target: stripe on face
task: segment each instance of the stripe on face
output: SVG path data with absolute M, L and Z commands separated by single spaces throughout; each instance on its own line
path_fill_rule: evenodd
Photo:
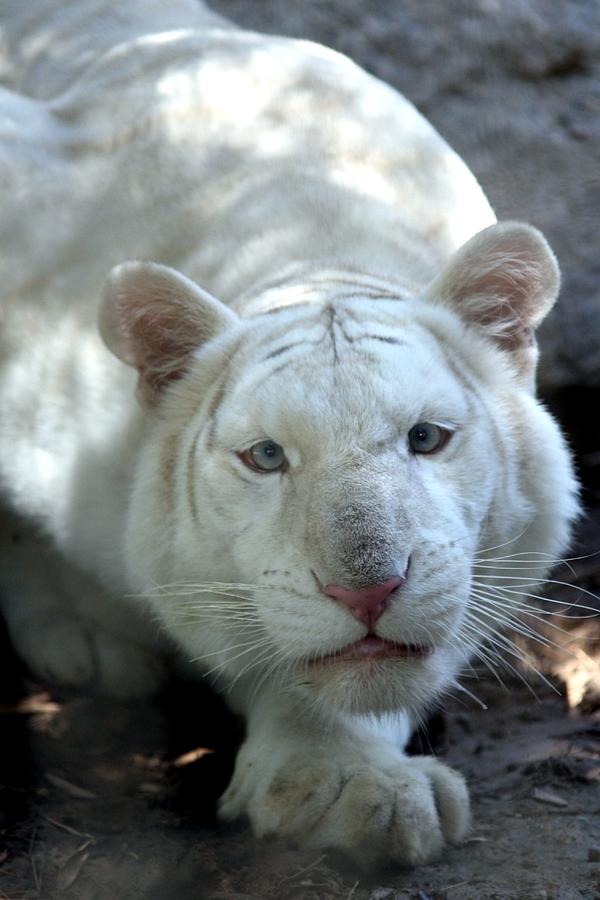
M 226 366 L 215 388 L 207 410 L 207 427 L 206 450 L 211 451 L 214 447 L 216 433 L 218 413 L 227 389 L 230 375 L 231 363 L 229 362 Z M 198 523 L 198 513 L 195 495 L 195 479 L 197 448 L 203 429 L 201 426 L 194 437 L 188 454 L 187 467 L 187 493 L 190 510 L 194 521 Z M 240 344 L 237 343 L 233 352 L 232 357 Z
M 196 463 L 197 449 L 201 434 L 198 430 L 193 440 L 188 454 L 187 469 L 187 493 L 188 501 L 193 520 L 197 524 L 199 520 L 198 517 L 198 512 L 195 494 L 195 481 Z
M 428 333 L 432 335 L 448 369 L 456 379 L 463 389 L 469 417 L 472 421 L 476 414 L 475 409 L 477 402 L 480 408 L 484 410 L 495 436 L 495 447 L 501 458 L 502 464 L 499 470 L 504 474 L 513 470 L 510 462 L 504 434 L 498 423 L 488 400 L 480 388 L 476 378 L 472 374 L 468 364 L 461 365 L 461 359 L 453 355 L 450 349 L 434 331 L 427 329 Z
M 313 316 L 299 323 L 293 323 L 297 326 L 292 335 L 298 334 L 298 340 L 291 340 L 289 328 L 284 332 L 275 332 L 270 335 L 270 341 L 275 341 L 279 338 L 287 338 L 286 342 L 272 349 L 261 358 L 260 363 L 276 358 L 285 357 L 264 377 L 266 379 L 299 362 L 298 354 L 291 355 L 294 350 L 304 347 L 321 346 L 328 337 L 331 341 L 334 365 L 340 362 L 340 339 L 350 346 L 364 342 L 373 341 L 401 347 L 409 346 L 409 342 L 395 335 L 377 333 L 379 322 L 375 321 L 366 322 L 361 318 L 356 318 L 346 309 L 341 309 L 331 303 L 320 309 L 317 317 Z M 313 333 L 315 328 L 325 318 L 325 331 L 322 337 L 317 339 L 309 338 L 308 329 Z M 344 325 L 344 318 L 366 329 L 363 334 L 357 329 L 355 334 L 349 334 Z M 376 357 L 362 353 L 360 357 L 375 361 Z M 307 329 L 305 338 L 300 337 L 302 325 Z
M 176 505 L 175 490 L 175 475 L 181 437 L 179 432 L 175 432 L 167 437 L 162 450 L 160 464 L 160 474 L 166 507 L 171 514 L 174 510 Z
M 303 340 L 301 340 L 294 343 L 289 343 L 279 347 L 272 351 L 267 354 L 261 361 L 262 362 L 275 358 L 284 353 L 296 347 L 301 346 L 305 346 L 307 342 Z
M 373 334 L 369 334 L 353 336 L 348 335 L 345 331 L 342 330 L 342 334 L 347 343 L 352 344 L 363 341 L 370 340 L 378 341 L 397 346 L 409 346 L 408 342 L 404 340 L 390 336 Z

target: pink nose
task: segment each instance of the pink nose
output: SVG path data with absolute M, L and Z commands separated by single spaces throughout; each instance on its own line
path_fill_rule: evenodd
M 336 585 L 327 585 L 322 589 L 324 593 L 346 606 L 354 617 L 365 624 L 371 630 L 384 611 L 391 593 L 405 581 L 403 577 L 397 576 L 386 580 L 383 584 L 369 586 L 359 590 L 352 590 Z

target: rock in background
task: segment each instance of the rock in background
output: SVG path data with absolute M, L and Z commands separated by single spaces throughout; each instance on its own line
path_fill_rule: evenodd
M 562 298 L 543 327 L 541 385 L 547 392 L 565 386 L 600 387 L 600 9 L 599 0 L 369 0 L 303 0 L 293 4 L 287 0 L 214 0 L 210 6 L 247 28 L 317 40 L 346 53 L 372 73 L 392 84 L 409 97 L 474 170 L 500 218 L 529 221 L 543 230 L 558 255 L 563 274 Z

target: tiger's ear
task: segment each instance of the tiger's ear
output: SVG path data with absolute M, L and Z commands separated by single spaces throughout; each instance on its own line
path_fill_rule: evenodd
M 99 320 L 100 333 L 108 348 L 124 362 L 137 368 L 140 377 L 138 391 L 141 400 L 148 405 L 156 404 L 164 387 L 184 374 L 191 354 L 203 344 L 238 321 L 237 315 L 186 277 L 166 266 L 148 262 L 125 262 L 111 271 L 104 288 Z
M 427 288 L 423 298 L 450 306 L 466 321 L 477 328 L 504 350 L 510 352 L 518 371 L 524 378 L 533 380 L 537 358 L 537 349 L 534 330 L 553 306 L 559 291 L 560 277 L 557 261 L 545 238 L 537 229 L 525 224 L 508 222 L 490 226 L 474 236 L 457 251 L 444 270 Z

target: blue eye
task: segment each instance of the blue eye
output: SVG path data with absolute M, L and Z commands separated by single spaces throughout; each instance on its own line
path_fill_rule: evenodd
M 274 441 L 268 439 L 255 444 L 239 456 L 245 464 L 253 469 L 265 472 L 269 472 L 280 471 L 286 467 L 287 462 L 283 448 Z
M 431 454 L 443 448 L 453 433 L 449 430 L 428 422 L 417 423 L 409 432 L 408 437 L 409 446 L 414 453 L 425 454 Z

